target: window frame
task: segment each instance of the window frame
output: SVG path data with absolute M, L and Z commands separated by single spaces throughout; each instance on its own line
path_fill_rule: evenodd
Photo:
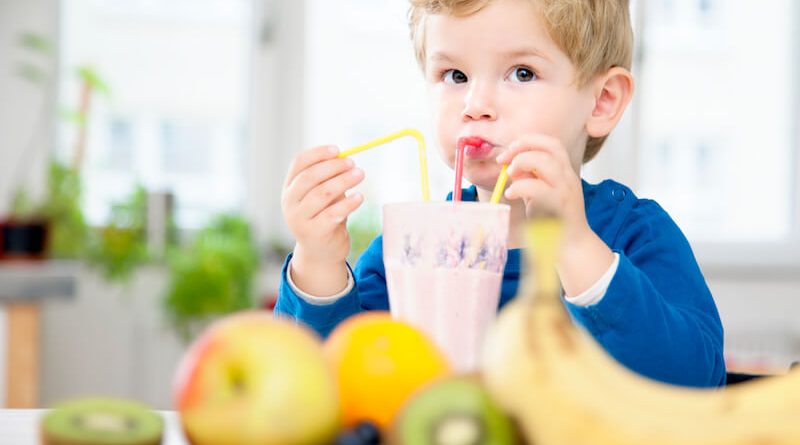
M 792 25 L 793 81 L 792 107 L 795 125 L 791 136 L 790 161 L 792 168 L 790 175 L 790 231 L 786 239 L 779 241 L 746 242 L 742 241 L 689 241 L 703 270 L 715 276 L 743 279 L 783 279 L 797 277 L 800 267 L 800 188 L 800 100 L 800 53 L 800 3 L 790 2 Z M 626 177 L 634 191 L 638 186 L 641 173 L 638 161 L 643 149 L 638 142 L 640 130 L 639 97 L 635 95 L 626 113 L 628 122 L 623 122 L 608 141 L 614 145 L 600 152 L 620 149 L 621 153 L 602 163 L 594 172 L 600 174 L 627 171 L 632 173 L 620 175 Z M 634 78 L 641 78 L 641 62 L 646 56 L 645 49 L 637 38 L 635 47 L 633 67 Z M 641 31 L 646 25 L 644 8 L 634 8 L 634 27 Z

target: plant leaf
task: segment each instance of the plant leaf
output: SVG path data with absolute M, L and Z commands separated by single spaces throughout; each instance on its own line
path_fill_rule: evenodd
M 77 74 L 80 79 L 85 82 L 89 84 L 91 88 L 106 95 L 110 95 L 110 88 L 97 73 L 94 69 L 88 66 L 81 66 L 77 68 Z
M 39 85 L 43 84 L 46 78 L 45 72 L 39 67 L 35 65 L 28 63 L 20 63 L 17 69 L 17 74 L 21 77 L 35 84 Z
M 43 54 L 48 55 L 52 53 L 53 46 L 50 40 L 44 36 L 38 33 L 28 31 L 20 34 L 19 37 L 19 45 L 24 48 Z

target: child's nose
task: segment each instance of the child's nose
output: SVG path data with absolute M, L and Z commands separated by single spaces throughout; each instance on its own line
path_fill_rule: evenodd
M 465 99 L 464 108 L 462 112 L 462 116 L 464 120 L 479 120 L 483 119 L 494 120 L 496 117 L 496 112 L 493 101 L 493 93 L 487 85 L 481 85 L 478 83 L 473 83 Z

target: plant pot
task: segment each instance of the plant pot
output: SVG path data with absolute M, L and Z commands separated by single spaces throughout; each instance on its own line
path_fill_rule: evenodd
M 22 221 L 13 219 L 0 221 L 0 260 L 41 260 L 47 257 L 49 234 L 49 229 L 47 221 L 40 219 Z

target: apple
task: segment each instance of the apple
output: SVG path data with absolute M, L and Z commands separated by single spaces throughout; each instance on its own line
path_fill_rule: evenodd
M 323 354 L 321 340 L 309 329 L 286 320 L 274 318 L 270 312 L 254 311 L 228 316 L 211 325 L 189 348 L 180 362 L 174 381 L 174 402 L 187 438 L 193 445 L 296 445 L 330 443 L 338 430 L 341 416 L 336 383 Z

